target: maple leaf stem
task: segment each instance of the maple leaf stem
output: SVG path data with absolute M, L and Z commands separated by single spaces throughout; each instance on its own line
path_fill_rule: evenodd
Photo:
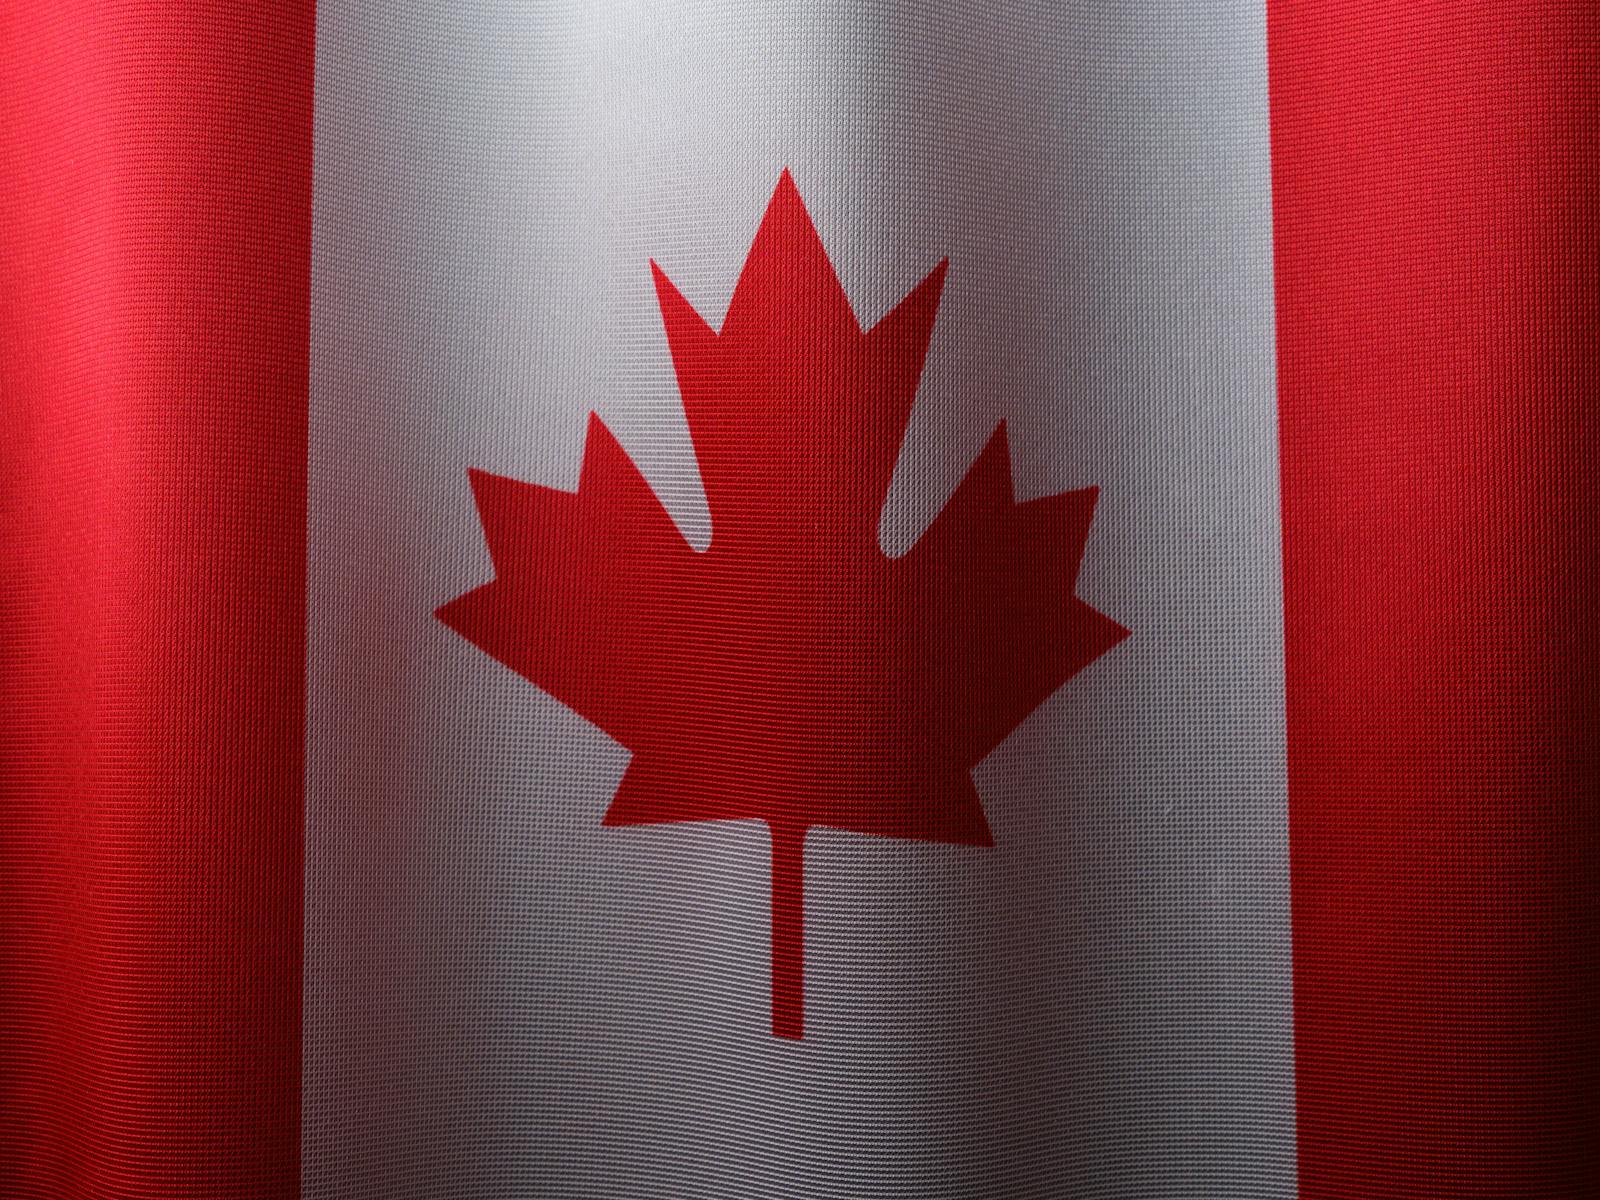
M 771 901 L 772 1032 L 775 1036 L 798 1040 L 804 1037 L 804 876 L 803 851 L 806 829 L 804 825 L 770 822 L 772 844 Z

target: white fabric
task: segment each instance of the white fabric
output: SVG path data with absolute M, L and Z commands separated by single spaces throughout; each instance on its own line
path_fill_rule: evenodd
M 1259 3 L 813 4 L 338 0 L 318 11 L 311 461 L 304 1184 L 307 1197 L 728 1197 L 1262 1197 L 1294 1194 L 1293 1091 L 1264 15 Z M 1004 416 L 1023 497 L 1095 484 L 1102 489 L 1079 592 L 1133 635 L 1050 699 L 975 774 L 997 845 L 985 850 L 813 832 L 808 847 L 807 1040 L 768 1035 L 768 842 L 759 825 L 600 826 L 627 755 L 602 733 L 435 622 L 433 608 L 492 576 L 466 479 L 469 466 L 574 488 L 588 410 L 602 412 L 694 540 L 709 529 L 647 269 L 653 256 L 714 325 L 719 321 L 767 198 L 788 166 L 865 324 L 947 255 L 951 266 L 919 403 L 885 515 L 884 546 L 906 547 Z

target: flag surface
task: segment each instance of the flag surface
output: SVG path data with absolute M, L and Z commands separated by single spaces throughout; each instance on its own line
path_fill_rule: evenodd
M 0 372 L 9 436 L 1 463 L 0 1194 L 97 1197 L 1587 1197 L 1600 1189 L 1600 597 L 1596 553 L 1596 15 L 1584 5 L 973 5 L 341 3 L 275 5 L 18 5 L 0 41 Z

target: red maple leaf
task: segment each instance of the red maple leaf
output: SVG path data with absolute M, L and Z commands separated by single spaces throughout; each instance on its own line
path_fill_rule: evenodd
M 947 267 L 940 265 L 871 330 L 861 330 L 789 173 L 783 174 L 766 212 L 719 331 L 710 328 L 653 262 L 651 268 L 712 520 L 710 547 L 695 551 L 598 416 L 591 414 L 578 492 L 565 492 L 475 471 L 470 475 L 496 578 L 439 609 L 438 618 L 484 651 L 595 723 L 633 753 L 604 821 L 608 825 L 746 818 L 767 822 L 772 838 L 772 1027 L 779 1036 L 802 1036 L 802 846 L 809 827 L 973 845 L 993 844 L 971 769 L 1063 682 L 1127 635 L 1073 594 L 1097 493 L 1092 488 L 1015 503 L 1003 423 L 933 523 L 903 558 L 879 549 L 879 519 L 921 374 Z

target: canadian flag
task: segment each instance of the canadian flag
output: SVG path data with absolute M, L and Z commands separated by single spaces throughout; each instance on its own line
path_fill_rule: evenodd
M 1595 132 L 1600 9 L 1563 2 L 797 4 L 445 1 L 56 3 L 13 5 L 0 29 L 0 399 L 0 1194 L 8 1197 L 1307 1198 L 1600 1196 L 1600 260 Z

